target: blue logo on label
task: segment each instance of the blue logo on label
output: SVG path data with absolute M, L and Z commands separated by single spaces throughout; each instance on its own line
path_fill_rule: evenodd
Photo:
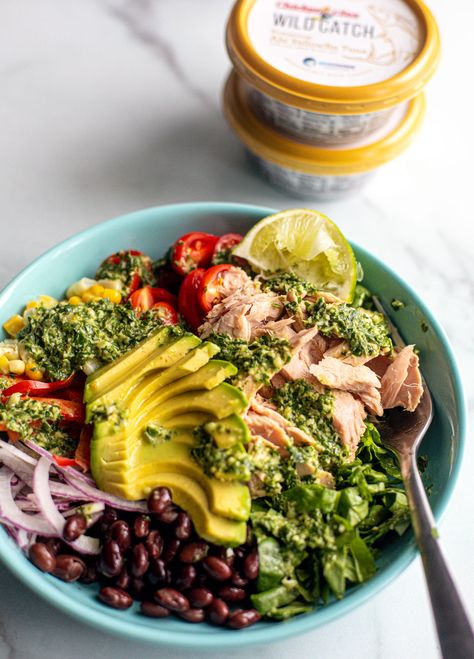
M 314 67 L 317 63 L 315 58 L 311 57 L 308 57 L 303 60 L 304 65 L 308 67 Z

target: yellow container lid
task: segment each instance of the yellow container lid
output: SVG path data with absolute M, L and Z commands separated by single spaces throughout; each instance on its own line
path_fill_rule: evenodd
M 338 176 L 362 173 L 373 170 L 398 156 L 412 141 L 423 120 L 425 109 L 425 101 L 423 93 L 417 96 L 400 109 L 401 116 L 394 118 L 396 125 L 381 130 L 383 136 L 375 137 L 375 142 L 353 145 L 349 148 L 339 147 L 325 148 L 309 145 L 288 139 L 267 126 L 252 113 L 247 104 L 241 80 L 234 70 L 230 75 L 225 86 L 223 100 L 224 113 L 229 124 L 241 141 L 254 155 L 286 168 L 312 175 L 329 175 Z
M 329 5 L 312 0 L 306 2 L 274 0 L 237 0 L 229 19 L 226 37 L 229 54 L 236 69 L 248 82 L 262 92 L 286 104 L 313 112 L 332 114 L 357 114 L 382 111 L 418 96 L 434 72 L 440 58 L 440 39 L 438 27 L 431 13 L 421 0 L 333 0 Z

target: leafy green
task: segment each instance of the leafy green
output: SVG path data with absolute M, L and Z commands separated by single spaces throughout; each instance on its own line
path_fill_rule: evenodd
M 355 459 L 352 463 L 341 463 L 333 470 L 337 489 L 331 490 L 318 483 L 299 483 L 278 495 L 260 499 L 252 508 L 251 521 L 257 537 L 263 577 L 257 583 L 257 594 L 253 596 L 255 606 L 268 618 L 283 619 L 307 610 L 310 603 L 326 602 L 330 591 L 337 598 L 342 598 L 350 584 L 363 583 L 372 577 L 376 570 L 375 557 L 378 542 L 390 532 L 403 533 L 409 521 L 409 511 L 405 494 L 401 488 L 401 479 L 395 456 L 381 445 L 379 432 L 372 423 L 368 422 Z

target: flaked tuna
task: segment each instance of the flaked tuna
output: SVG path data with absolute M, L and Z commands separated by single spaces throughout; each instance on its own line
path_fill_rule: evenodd
M 380 392 L 381 383 L 374 371 L 364 365 L 354 366 L 345 363 L 334 357 L 325 357 L 316 365 L 312 365 L 310 368 L 311 373 L 316 377 L 321 384 L 332 389 L 346 391 L 355 395 L 361 400 L 370 412 L 377 415 L 383 415 Z
M 332 392 L 335 398 L 333 414 L 333 424 L 336 431 L 340 436 L 342 444 L 348 449 L 350 461 L 354 460 L 356 451 L 360 440 L 365 431 L 366 427 L 364 421 L 367 415 L 362 402 L 354 397 L 348 391 L 336 390 Z
M 409 345 L 396 354 L 394 361 L 390 364 L 381 379 L 381 398 L 383 407 L 386 409 L 397 407 L 401 407 L 410 412 L 415 410 L 421 399 L 423 393 L 423 389 L 418 356 L 413 352 L 414 345 Z
M 303 444 L 316 446 L 317 442 L 311 435 L 291 425 L 275 408 L 272 404 L 257 395 L 252 401 L 245 417 L 246 422 L 252 435 L 259 435 L 270 441 L 278 447 L 284 449 L 292 440 L 297 445 L 303 445 Z

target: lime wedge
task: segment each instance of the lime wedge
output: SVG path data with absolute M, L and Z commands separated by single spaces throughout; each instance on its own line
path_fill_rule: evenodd
M 337 226 L 326 216 L 316 211 L 307 209 L 289 209 L 267 217 L 258 222 L 246 235 L 243 240 L 233 251 L 233 255 L 246 259 L 257 272 L 265 272 L 290 271 L 317 286 L 319 290 L 327 291 L 346 301 L 352 300 L 357 278 L 357 265 L 355 256 L 351 247 Z

